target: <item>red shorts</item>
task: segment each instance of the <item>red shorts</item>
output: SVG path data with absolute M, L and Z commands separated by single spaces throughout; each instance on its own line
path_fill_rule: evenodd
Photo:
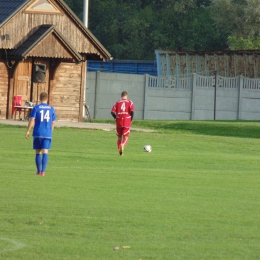
M 124 136 L 128 137 L 130 134 L 130 127 L 116 127 L 117 136 L 122 137 L 120 136 Z

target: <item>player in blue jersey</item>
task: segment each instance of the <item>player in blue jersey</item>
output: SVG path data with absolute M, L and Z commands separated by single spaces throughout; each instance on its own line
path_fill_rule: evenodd
M 34 107 L 31 112 L 27 130 L 26 135 L 27 140 L 30 135 L 30 131 L 32 127 L 34 127 L 33 134 L 34 139 L 33 144 L 33 149 L 35 149 L 36 153 L 35 161 L 37 169 L 36 175 L 44 176 L 46 169 L 48 161 L 48 150 L 51 149 L 52 135 L 56 119 L 56 115 L 55 110 L 52 106 L 48 105 L 48 94 L 44 92 L 40 94 L 40 104 L 35 106 Z

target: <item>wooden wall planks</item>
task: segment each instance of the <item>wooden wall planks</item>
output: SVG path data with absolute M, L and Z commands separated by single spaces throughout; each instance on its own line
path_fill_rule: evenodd
M 0 60 L 0 119 L 4 119 L 6 118 L 7 110 L 7 104 L 8 96 L 7 98 L 8 88 L 8 73 L 7 68 L 5 64 L 5 62 Z
M 65 58 L 72 59 L 72 56 L 67 49 L 65 49 L 58 38 L 57 38 L 52 34 L 51 34 L 45 39 L 37 46 L 31 51 L 29 56 L 34 57 L 41 57 L 60 58 Z
M 53 82 L 53 87 L 51 93 L 52 98 L 51 104 L 56 110 L 57 115 L 57 119 L 60 120 L 79 121 L 80 101 L 81 73 L 82 65 L 83 63 L 78 65 L 73 63 L 61 63 L 55 74 L 55 79 Z

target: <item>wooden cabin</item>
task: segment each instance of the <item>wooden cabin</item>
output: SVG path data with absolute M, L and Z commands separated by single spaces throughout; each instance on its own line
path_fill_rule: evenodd
M 0 110 L 0 119 L 9 119 L 13 118 L 12 109 L 14 97 L 18 96 L 22 96 L 22 106 L 27 102 L 39 103 L 38 96 L 43 90 L 49 94 L 49 104 L 55 107 L 57 115 L 57 119 L 63 121 L 81 121 L 83 117 L 83 106 L 85 89 L 86 73 L 86 60 L 101 60 L 105 61 L 111 59 L 111 55 L 94 36 L 83 24 L 66 4 L 61 0 L 0 0 Z

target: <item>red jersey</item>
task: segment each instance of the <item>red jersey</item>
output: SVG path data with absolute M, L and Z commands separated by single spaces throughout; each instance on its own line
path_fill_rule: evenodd
M 131 116 L 130 112 L 133 111 L 134 111 L 134 105 L 132 101 L 127 99 L 122 99 L 118 101 L 117 101 L 112 108 L 111 112 L 115 113 L 116 115 L 116 123 L 117 127 L 130 127 L 131 123 Z

